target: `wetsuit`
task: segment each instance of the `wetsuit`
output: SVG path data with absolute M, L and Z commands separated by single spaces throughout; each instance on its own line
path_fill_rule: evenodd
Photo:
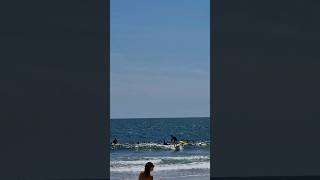
M 113 144 L 117 144 L 118 142 L 119 141 L 115 138 L 113 141 Z
M 173 136 L 172 135 L 171 142 L 172 140 L 175 144 L 177 142 L 177 138 Z

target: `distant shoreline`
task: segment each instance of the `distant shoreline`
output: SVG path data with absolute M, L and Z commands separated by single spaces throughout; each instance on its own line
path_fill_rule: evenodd
M 132 120 L 137 119 L 191 119 L 195 118 L 206 119 L 211 117 L 166 117 L 150 118 L 145 117 L 143 118 L 110 118 L 110 120 L 123 120 L 134 119 Z

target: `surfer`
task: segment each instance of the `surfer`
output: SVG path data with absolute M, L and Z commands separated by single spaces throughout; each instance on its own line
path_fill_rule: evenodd
M 153 176 L 151 176 L 151 172 L 153 171 L 154 167 L 153 163 L 151 162 L 147 162 L 145 166 L 145 170 L 139 174 L 139 180 L 153 180 Z
M 118 142 L 119 141 L 115 138 L 113 141 L 113 144 L 117 144 Z
M 177 142 L 177 138 L 175 136 L 171 135 L 171 145 L 173 142 L 174 146 L 175 146 Z

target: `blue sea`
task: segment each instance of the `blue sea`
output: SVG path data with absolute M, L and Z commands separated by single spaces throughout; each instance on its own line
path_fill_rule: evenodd
M 110 175 L 111 179 L 115 180 L 132 179 L 138 179 L 139 172 L 143 171 L 145 163 L 149 161 L 153 162 L 155 166 L 153 174 L 154 179 L 185 179 L 209 179 L 210 163 L 210 118 L 143 118 L 141 119 L 111 119 L 110 126 L 111 131 L 110 138 L 110 145 L 114 138 L 117 138 L 118 144 L 114 146 L 110 146 L 111 150 Z M 189 141 L 188 145 L 183 145 L 178 152 L 172 145 L 163 145 L 163 141 L 170 142 L 170 135 L 177 137 L 178 141 L 185 140 Z

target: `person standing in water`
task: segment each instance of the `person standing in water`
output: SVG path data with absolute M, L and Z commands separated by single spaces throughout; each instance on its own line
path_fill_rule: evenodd
M 113 141 L 113 144 L 117 144 L 118 142 L 119 141 L 115 138 Z
M 174 145 L 174 147 L 177 143 L 177 138 L 175 136 L 171 135 L 171 143 L 175 144 Z
M 154 166 L 152 162 L 147 162 L 145 166 L 145 170 L 140 173 L 139 176 L 139 180 L 153 180 L 153 176 L 151 174 L 152 170 L 153 172 Z

